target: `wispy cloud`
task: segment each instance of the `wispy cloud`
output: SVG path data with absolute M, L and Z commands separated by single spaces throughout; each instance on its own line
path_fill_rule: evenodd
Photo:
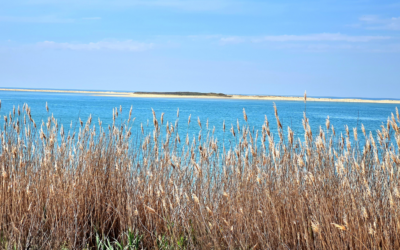
M 116 0 L 112 1 L 104 0 L 57 0 L 58 1 L 50 0 L 19 0 L 22 4 L 35 5 L 72 5 L 78 7 L 89 6 L 97 8 L 121 8 L 142 6 L 147 7 L 153 7 L 172 8 L 185 10 L 192 11 L 209 11 L 222 9 L 232 5 L 232 2 L 225 0 Z
M 322 41 L 325 42 L 367 42 L 379 40 L 386 40 L 391 38 L 387 36 L 356 36 L 346 35 L 338 33 L 319 33 L 321 34 L 299 35 L 287 35 L 269 36 L 265 36 L 261 38 L 257 38 L 252 41 L 257 42 L 261 42 L 265 41 L 274 42 L 293 42 L 291 41 L 302 42 L 302 41 L 309 42 L 307 41 L 318 42 Z
M 398 17 L 384 18 L 380 18 L 379 16 L 373 15 L 367 15 L 359 18 L 360 22 L 362 23 L 358 25 L 366 29 L 377 30 L 400 30 L 400 16 Z
M 221 37 L 219 39 L 222 44 L 235 43 L 251 42 L 255 43 L 268 42 L 349 42 L 353 43 L 360 42 L 369 42 L 379 40 L 387 40 L 391 38 L 388 36 L 356 36 L 346 35 L 338 33 L 319 33 L 321 34 L 298 35 L 274 35 L 270 36 L 250 37 L 233 36 Z
M 0 16 L 0 22 L 24 23 L 72 23 L 81 20 L 101 20 L 101 17 L 85 17 L 74 19 L 76 18 L 65 18 L 59 17 L 52 15 L 48 16 Z
M 36 46 L 39 48 L 51 49 L 74 50 L 107 50 L 126 51 L 135 52 L 148 50 L 154 47 L 154 43 L 146 43 L 138 42 L 130 40 L 124 41 L 104 41 L 85 43 L 59 43 L 52 41 L 46 41 L 37 43 Z
M 99 20 L 102 18 L 100 17 L 84 17 L 81 19 L 86 20 Z
M 230 36 L 216 35 L 190 36 L 189 38 L 196 41 L 200 41 L 209 40 L 221 45 L 238 44 L 258 44 L 265 48 L 274 49 L 293 50 L 312 51 L 319 52 L 341 50 L 371 52 L 398 52 L 397 46 L 390 43 L 395 41 L 389 36 L 363 36 L 347 35 L 339 33 L 320 33 L 316 34 L 296 35 L 279 35 L 257 36 Z
M 219 39 L 222 44 L 233 44 L 242 43 L 246 41 L 248 39 L 245 37 L 234 36 L 231 36 L 227 37 L 222 37 Z
M 4 22 L 29 23 L 70 23 L 75 21 L 75 19 L 69 18 L 62 18 L 55 16 L 38 16 L 34 17 L 18 16 L 0 16 L 0 22 Z
M 169 37 L 159 37 L 155 40 L 151 41 L 117 40 L 104 40 L 86 43 L 80 42 L 65 42 L 45 41 L 37 43 L 33 45 L 27 45 L 27 47 L 32 47 L 43 49 L 86 51 L 106 50 L 135 52 L 149 50 L 154 48 L 156 43 L 158 49 L 172 48 L 176 48 L 192 42 L 203 45 L 229 45 L 242 44 L 245 46 L 253 46 L 259 49 L 297 50 L 306 51 L 314 51 L 319 52 L 341 50 L 368 52 L 399 52 L 399 46 L 396 39 L 392 39 L 388 36 L 354 36 L 337 33 L 319 33 L 321 34 L 301 35 L 246 36 L 203 35 Z M 171 41 L 175 41 L 175 45 L 171 47 Z
M 341 51 L 345 50 L 350 51 L 361 51 L 365 52 L 369 51 L 373 51 L 374 50 L 370 47 L 364 44 L 356 44 L 352 43 L 352 44 L 339 44 L 317 43 L 306 44 L 302 43 L 278 43 L 280 44 L 276 44 L 272 47 L 275 49 L 286 50 L 298 50 L 312 52 L 320 52 Z

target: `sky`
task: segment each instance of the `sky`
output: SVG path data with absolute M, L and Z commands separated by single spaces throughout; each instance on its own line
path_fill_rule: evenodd
M 140 91 L 184 91 L 219 92 L 231 94 L 292 95 L 300 96 L 306 91 L 309 96 L 359 97 L 370 98 L 400 98 L 400 1 L 376 0 L 183 0 L 15 0 L 0 2 L 0 87 Z

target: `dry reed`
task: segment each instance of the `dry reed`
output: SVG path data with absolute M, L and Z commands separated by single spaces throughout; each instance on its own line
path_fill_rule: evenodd
M 126 123 L 116 124 L 116 119 L 122 108 L 113 111 L 113 124 L 105 128 L 92 123 L 91 117 L 79 123 L 79 131 L 65 131 L 52 115 L 37 128 L 27 104 L 20 112 L 11 112 L 5 116 L 1 137 L 0 168 L 0 248 L 56 249 L 60 248 L 77 249 L 96 247 L 96 236 L 127 243 L 127 231 L 132 230 L 141 235 L 140 248 L 205 249 L 398 249 L 400 245 L 400 195 L 399 191 L 400 165 L 399 153 L 400 137 L 398 111 L 378 132 L 375 138 L 371 133 L 368 137 L 362 125 L 365 144 L 359 147 L 353 146 L 348 127 L 345 135 L 336 136 L 328 117 L 325 130 L 311 131 L 307 116 L 303 119 L 304 139 L 296 138 L 288 127 L 288 141 L 284 137 L 276 106 L 274 106 L 278 129 L 279 141 L 270 131 L 267 116 L 261 131 L 250 131 L 245 110 L 243 115 L 247 125 L 235 130 L 232 124 L 231 132 L 237 143 L 231 148 L 227 148 L 211 135 L 204 138 L 200 136 L 180 141 L 177 126 L 167 122 L 166 130 L 160 130 L 165 118 L 161 114 L 160 123 L 153 109 L 153 131 L 145 131 L 141 125 L 141 132 L 134 137 L 131 131 L 131 113 Z M 352 132 L 357 141 L 357 129 Z M 198 126 L 202 129 L 199 117 Z

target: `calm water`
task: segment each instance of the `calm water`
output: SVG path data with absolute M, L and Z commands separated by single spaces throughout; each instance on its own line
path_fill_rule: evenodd
M 152 116 L 151 107 L 155 110 L 158 118 L 164 111 L 164 126 L 167 121 L 175 122 L 178 107 L 180 111 L 179 122 L 179 130 L 182 137 L 188 131 L 190 135 L 199 133 L 199 128 L 197 124 L 197 116 L 201 120 L 204 133 L 206 133 L 206 122 L 208 118 L 210 131 L 215 125 L 217 137 L 222 139 L 222 124 L 225 119 L 228 133 L 232 123 L 236 127 L 237 118 L 242 125 L 244 122 L 242 110 L 246 109 L 249 125 L 259 131 L 264 121 L 264 115 L 267 115 L 270 122 L 271 131 L 276 131 L 276 123 L 272 101 L 248 100 L 193 99 L 153 98 L 137 98 L 103 97 L 75 94 L 66 94 L 15 92 L 0 92 L 2 107 L 0 113 L 3 116 L 12 111 L 13 106 L 22 106 L 25 102 L 31 107 L 32 115 L 39 126 L 42 119 L 46 119 L 48 115 L 45 109 L 45 105 L 47 101 L 51 112 L 67 129 L 72 121 L 75 125 L 79 117 L 85 122 L 91 113 L 95 125 L 99 117 L 105 126 L 112 123 L 112 108 L 122 106 L 123 112 L 118 118 L 119 122 L 127 119 L 130 107 L 133 106 L 133 117 L 136 117 L 133 130 L 140 128 L 140 123 L 149 124 L 149 129 L 152 129 Z M 331 123 L 337 132 L 343 132 L 346 124 L 351 128 L 358 126 L 359 136 L 361 138 L 361 123 L 365 126 L 366 130 L 375 132 L 387 119 L 400 105 L 387 104 L 344 103 L 322 102 L 307 102 L 307 115 L 313 130 L 318 132 L 319 126 L 325 127 L 325 120 L 329 115 Z M 297 136 L 302 136 L 303 129 L 302 122 L 304 107 L 304 102 L 276 101 L 280 118 L 286 132 L 289 125 Z M 188 129 L 187 122 L 190 114 L 192 121 Z M 225 140 L 229 140 L 230 136 L 225 134 Z

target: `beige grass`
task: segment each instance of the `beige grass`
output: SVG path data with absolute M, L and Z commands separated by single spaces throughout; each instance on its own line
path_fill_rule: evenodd
M 128 120 L 121 125 L 115 122 L 122 109 L 114 109 L 114 123 L 107 128 L 89 118 L 81 123 L 78 133 L 68 132 L 51 116 L 43 122 L 34 123 L 28 104 L 5 115 L 1 133 L 0 222 L 1 248 L 59 249 L 63 247 L 69 249 L 94 248 L 96 244 L 95 236 L 126 242 L 126 232 L 130 229 L 143 236 L 141 248 L 198 249 L 398 249 L 400 245 L 400 195 L 399 191 L 400 163 L 398 147 L 400 143 L 399 116 L 393 115 L 375 136 L 364 134 L 366 142 L 358 148 L 350 139 L 351 134 L 336 135 L 328 119 L 325 129 L 313 134 L 305 116 L 303 122 L 305 138 L 294 138 L 289 127 L 286 137 L 281 129 L 272 134 L 267 117 L 260 131 L 252 132 L 246 123 L 230 129 L 237 142 L 235 148 L 225 148 L 203 124 L 201 137 L 180 134 L 178 124 L 159 120 L 160 114 L 154 113 L 152 130 L 144 128 L 134 133 L 130 130 L 131 112 Z M 281 127 L 276 109 L 276 123 Z M 188 121 L 189 126 L 198 126 Z M 246 111 L 242 114 L 247 121 Z M 160 241 L 167 242 L 160 247 Z

